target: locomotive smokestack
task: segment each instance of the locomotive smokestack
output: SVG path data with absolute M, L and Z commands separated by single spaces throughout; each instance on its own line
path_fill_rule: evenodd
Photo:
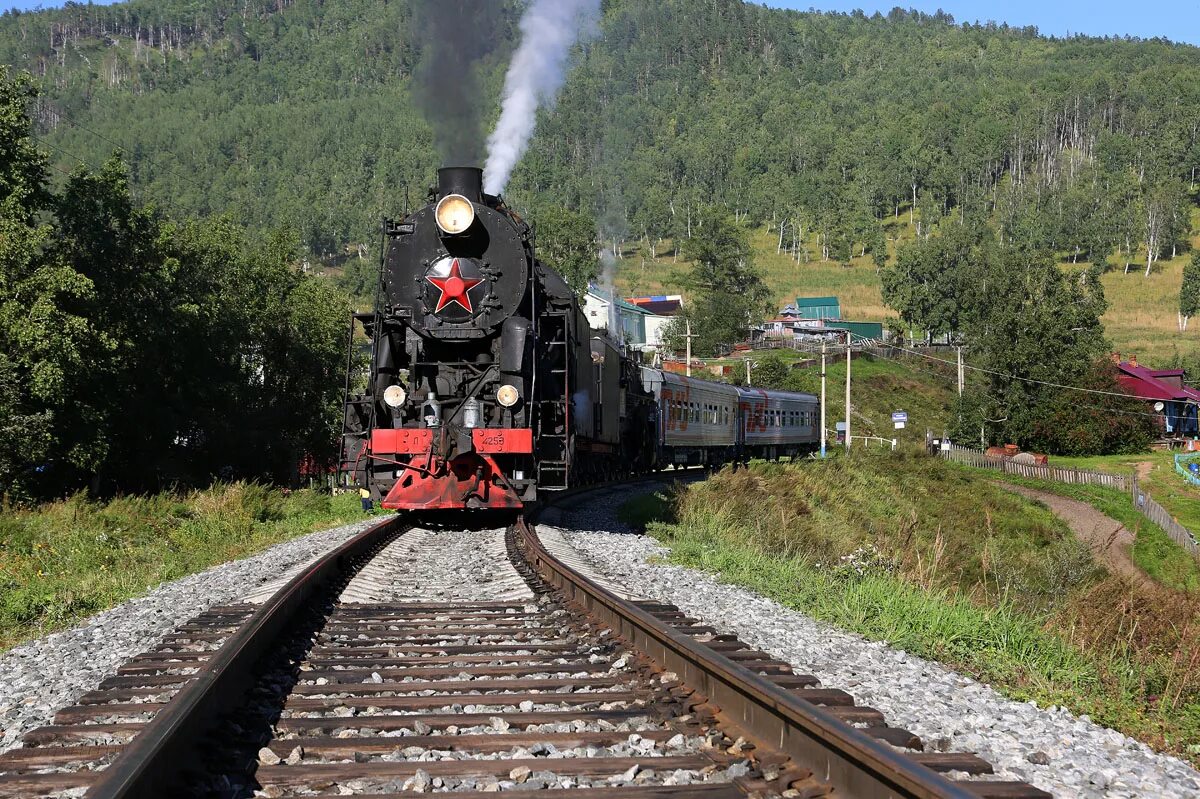
M 439 199 L 451 194 L 459 194 L 476 203 L 482 202 L 482 179 L 483 169 L 475 167 L 445 167 L 438 170 L 438 195 Z

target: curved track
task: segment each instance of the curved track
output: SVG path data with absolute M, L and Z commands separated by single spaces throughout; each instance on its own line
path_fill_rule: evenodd
M 52 795 L 97 797 L 346 795 L 400 796 L 442 790 L 476 793 L 537 788 L 568 789 L 583 797 L 745 796 L 1047 797 L 1029 784 L 988 781 L 989 764 L 967 754 L 924 753 L 916 736 L 887 726 L 881 714 L 832 689 L 664 604 L 621 596 L 583 571 L 560 536 L 541 537 L 522 519 L 505 532 L 481 533 L 474 559 L 438 578 L 436 562 L 457 532 L 436 534 L 397 517 L 374 526 L 293 576 L 262 604 L 211 608 L 57 716 L 54 725 L 28 734 L 24 747 L 0 755 L 0 796 Z

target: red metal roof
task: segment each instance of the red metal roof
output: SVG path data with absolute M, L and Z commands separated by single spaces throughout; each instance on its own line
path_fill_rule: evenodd
M 651 298 L 631 298 L 626 301 L 654 315 L 665 316 L 672 316 L 679 312 L 682 304 L 680 299 L 676 298 L 664 298 L 655 297 Z
M 1183 373 L 1179 370 L 1153 370 L 1140 365 L 1134 366 L 1126 362 L 1116 364 L 1119 371 L 1118 380 L 1121 386 L 1138 398 L 1152 400 L 1200 402 L 1200 390 L 1189 387 L 1176 388 L 1159 380 L 1158 377 L 1175 376 Z

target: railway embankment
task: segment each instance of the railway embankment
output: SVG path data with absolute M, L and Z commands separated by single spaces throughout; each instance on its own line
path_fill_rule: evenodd
M 256 484 L 236 483 L 193 492 L 120 497 L 106 501 L 93 501 L 84 492 L 62 501 L 29 508 L 3 508 L 0 520 L 0 651 L 26 639 L 67 628 L 88 616 L 144 594 L 162 584 L 229 561 L 246 558 L 269 547 L 304 534 L 362 519 L 356 496 L 346 495 L 333 498 L 311 491 L 289 492 Z
M 703 571 L 817 620 L 946 665 L 990 685 L 1009 698 L 1064 708 L 1160 749 L 1200 763 L 1200 639 L 1200 597 L 1108 569 L 1051 510 L 992 483 L 990 477 L 919 456 L 900 455 L 841 458 L 792 466 L 763 464 L 626 505 L 625 517 L 642 521 L 667 550 L 661 556 L 673 564 Z

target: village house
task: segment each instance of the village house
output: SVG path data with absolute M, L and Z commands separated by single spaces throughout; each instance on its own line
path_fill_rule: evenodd
M 1117 369 L 1117 381 L 1126 391 L 1145 402 L 1150 411 L 1155 414 L 1159 430 L 1165 439 L 1178 440 L 1200 436 L 1197 413 L 1200 402 L 1200 391 L 1183 383 L 1184 369 L 1155 370 L 1139 364 L 1136 355 L 1130 356 L 1129 361 L 1122 361 L 1120 353 L 1113 353 L 1112 360 Z
M 662 333 L 664 328 L 682 309 L 683 299 L 681 295 L 655 295 L 646 297 L 626 298 L 628 303 L 639 308 L 644 312 L 645 340 L 643 350 L 648 351 L 660 351 L 663 343 Z
M 843 320 L 838 296 L 824 297 L 796 298 L 795 303 L 785 306 L 776 317 L 766 321 L 760 328 L 762 339 L 818 343 L 823 340 L 830 341 L 843 341 L 847 330 L 856 342 L 867 340 L 885 341 L 885 333 L 882 323 Z
M 642 352 L 655 353 L 662 348 L 662 329 L 682 309 L 682 297 L 678 295 L 662 295 L 625 300 L 614 296 L 614 292 L 590 285 L 584 300 L 584 310 L 590 326 L 596 330 L 608 330 L 614 321 L 621 331 L 621 337 L 631 348 Z

